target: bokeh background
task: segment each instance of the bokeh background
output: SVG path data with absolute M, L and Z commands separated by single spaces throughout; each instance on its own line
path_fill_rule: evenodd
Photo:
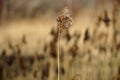
M 58 64 L 57 57 L 57 46 L 58 40 L 57 23 L 56 19 L 60 11 L 66 6 L 69 8 L 71 15 L 73 19 L 73 25 L 67 30 L 63 30 L 61 34 L 60 43 L 60 80 L 120 80 L 120 23 L 120 1 L 118 0 L 0 0 L 0 80 L 57 80 L 57 73 L 58 69 L 57 62 Z

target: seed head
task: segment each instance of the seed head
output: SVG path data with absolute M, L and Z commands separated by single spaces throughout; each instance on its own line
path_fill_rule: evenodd
M 60 30 L 64 29 L 68 29 L 71 25 L 72 27 L 73 19 L 71 17 L 69 10 L 67 7 L 64 7 L 60 14 L 57 18 L 57 25 Z

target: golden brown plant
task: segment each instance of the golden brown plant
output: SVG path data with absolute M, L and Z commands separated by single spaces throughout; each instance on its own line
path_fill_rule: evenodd
M 60 14 L 57 19 L 58 35 L 58 80 L 60 79 L 60 74 L 59 76 L 60 70 L 59 71 L 60 64 L 60 36 L 63 29 L 68 29 L 71 25 L 72 27 L 72 23 L 73 21 L 70 15 L 69 9 L 66 7 L 64 7 L 62 11 L 61 10 Z
M 61 31 L 63 29 L 67 29 L 71 26 L 72 26 L 73 21 L 71 17 L 70 13 L 67 7 L 64 7 L 57 19 L 57 25 L 59 30 Z

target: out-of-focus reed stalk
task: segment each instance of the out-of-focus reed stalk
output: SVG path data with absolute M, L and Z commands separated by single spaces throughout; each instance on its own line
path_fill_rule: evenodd
M 118 54 L 117 45 L 117 36 L 120 30 L 119 29 L 119 23 L 118 25 L 119 21 L 117 20 L 119 20 L 118 16 L 119 18 L 119 12 L 120 8 L 119 10 L 119 4 L 120 4 L 119 0 L 113 0 L 113 11 L 112 15 L 113 19 L 113 32 L 114 30 L 113 37 L 113 49 L 112 58 L 113 56 L 112 63 L 112 68 L 113 72 L 115 70 L 117 70 L 117 73 L 112 72 L 114 73 L 113 76 L 114 80 L 117 80 L 119 76 L 118 72 L 119 66 L 118 62 L 120 61 L 116 58 Z M 114 62 L 115 62 L 115 63 L 114 64 Z
M 117 4 L 117 0 L 114 0 L 113 5 L 113 16 L 112 14 L 113 18 L 113 31 L 114 29 L 113 39 L 114 51 L 115 55 L 116 53 L 116 16 Z

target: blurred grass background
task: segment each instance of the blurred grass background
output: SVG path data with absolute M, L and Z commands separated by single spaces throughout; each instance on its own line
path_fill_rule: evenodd
M 120 80 L 120 54 L 119 56 L 120 50 L 120 26 L 119 22 L 120 8 L 119 4 L 120 4 L 119 0 L 58 0 L 60 1 L 52 0 L 0 0 L 0 56 L 0 80 L 57 80 L 57 27 L 56 18 L 59 12 L 63 7 L 67 5 L 71 12 L 72 16 L 74 20 L 73 26 L 67 31 L 63 31 L 61 39 L 60 70 L 60 80 Z

